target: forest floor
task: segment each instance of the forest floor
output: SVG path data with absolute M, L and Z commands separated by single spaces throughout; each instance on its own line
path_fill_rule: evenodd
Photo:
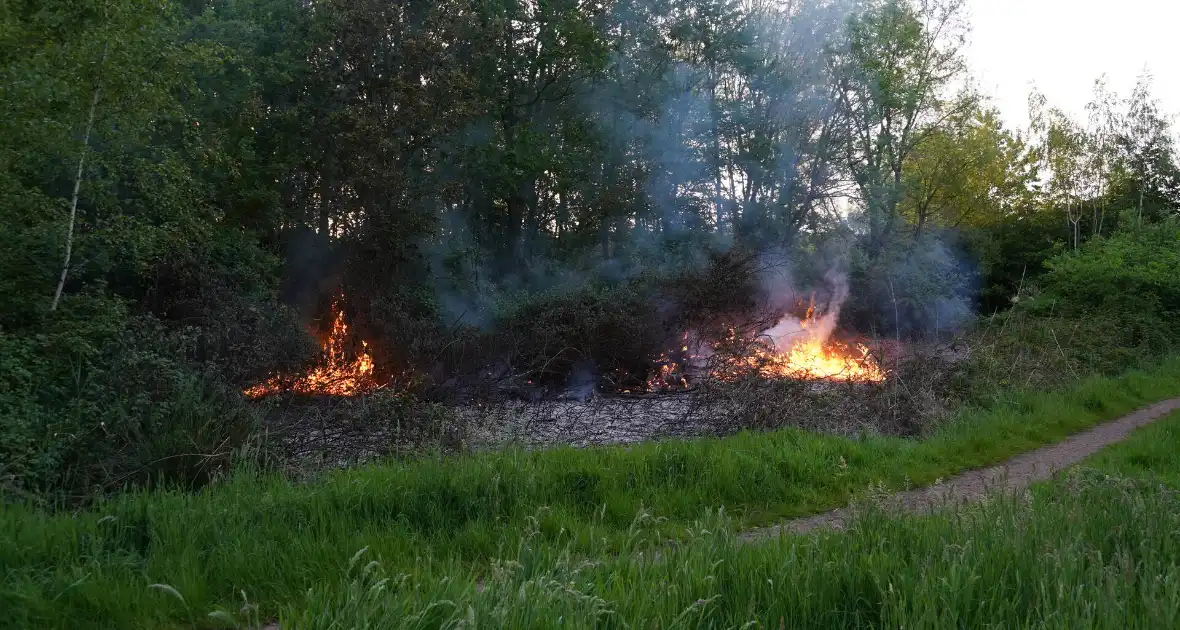
M 126 492 L 77 512 L 52 512 L 15 503 L 0 507 L 0 607 L 13 627 L 259 627 L 278 618 L 283 627 L 555 627 L 687 627 L 895 627 L 961 627 L 992 623 L 1015 625 L 1180 627 L 1180 611 L 1180 523 L 1180 415 L 1152 425 L 1097 458 L 1102 473 L 1037 485 L 1017 496 L 997 492 L 974 504 L 930 515 L 897 514 L 893 494 L 1031 453 L 1016 462 L 1049 462 L 1007 473 L 1026 481 L 1042 478 L 1166 410 L 1158 405 L 1111 425 L 1102 423 L 1180 394 L 1180 358 L 1118 377 L 1084 379 L 1062 392 L 1018 394 L 986 410 L 966 410 L 924 438 L 825 436 L 797 429 L 612 447 L 562 448 L 381 462 L 300 482 L 272 474 L 242 472 L 198 492 L 162 490 Z M 822 529 L 809 536 L 764 536 L 753 546 L 740 533 L 836 508 L 857 498 L 858 508 L 845 531 Z M 964 477 L 981 483 L 941 485 L 980 489 L 997 480 L 990 474 Z

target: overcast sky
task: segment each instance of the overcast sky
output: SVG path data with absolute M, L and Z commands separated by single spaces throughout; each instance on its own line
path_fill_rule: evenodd
M 1084 106 L 1089 102 L 1095 78 L 1106 73 L 1109 87 L 1123 98 L 1129 96 L 1138 76 L 1147 67 L 1154 77 L 1154 92 L 1166 114 L 1180 114 L 1180 0 L 967 0 L 972 31 L 967 58 L 980 89 L 993 98 L 1008 125 L 1023 129 L 1027 124 L 1027 97 L 1033 84 L 1047 97 L 1049 104 L 1073 113 L 1078 122 L 1084 122 Z

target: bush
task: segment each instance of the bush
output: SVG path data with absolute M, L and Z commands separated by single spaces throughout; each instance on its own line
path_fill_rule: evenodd
M 273 289 L 277 261 L 245 236 L 229 232 L 206 235 L 205 240 L 167 239 L 146 249 L 154 253 L 140 257 L 111 256 L 73 275 L 57 311 L 50 311 L 46 291 L 54 285 L 45 279 L 11 287 L 24 291 L 0 306 L 0 487 L 17 496 L 31 495 L 47 501 L 90 496 L 128 484 L 165 482 L 191 486 L 203 484 L 230 464 L 234 452 L 247 443 L 257 418 L 241 401 L 240 387 L 276 370 L 295 370 L 314 354 L 314 345 L 290 310 L 279 306 Z
M 105 299 L 73 298 L 60 317 L 48 318 L 38 334 L 17 334 L 0 331 L 0 444 L 0 485 L 7 493 L 41 500 L 80 499 L 128 484 L 164 481 L 192 487 L 206 482 L 225 468 L 255 428 L 256 417 L 243 404 L 239 393 L 227 390 L 215 374 L 199 371 L 187 360 L 196 342 L 192 329 L 170 330 L 151 316 L 130 317 L 122 304 Z
M 271 374 L 297 372 L 316 356 L 318 347 L 299 322 L 294 311 L 279 302 L 273 287 L 278 274 L 278 260 L 257 247 L 249 238 L 240 234 L 223 234 L 211 239 L 201 247 L 183 247 L 152 267 L 150 288 L 128 287 L 122 293 L 143 311 L 150 313 L 161 321 L 191 329 L 195 336 L 190 358 L 217 370 L 222 380 L 239 387 L 260 381 Z
M 526 296 L 510 306 L 496 319 L 495 332 L 502 350 L 514 372 L 524 373 L 539 384 L 564 384 L 572 378 L 585 378 L 574 373 L 583 369 L 592 379 L 607 378 L 620 386 L 645 381 L 652 361 L 669 346 L 676 334 L 673 324 L 659 316 L 659 303 L 649 287 L 641 281 L 617 286 L 590 286 L 574 292 L 555 292 Z
M 683 335 L 690 329 L 717 339 L 727 327 L 757 312 L 760 302 L 756 256 L 734 252 L 712 254 L 704 265 L 665 275 L 644 274 L 619 282 L 592 281 L 576 288 L 563 287 L 502 298 L 490 329 L 470 339 L 464 356 L 483 355 L 485 365 L 501 359 L 510 372 L 538 385 L 598 384 L 620 389 L 642 386 L 658 367 L 655 361 L 666 352 L 674 352 L 683 345 Z
M 1011 308 L 1013 297 L 1029 288 L 1030 282 L 1044 274 L 1047 260 L 1062 253 L 1065 248 L 1062 225 L 1054 213 L 1029 213 L 1014 221 L 966 230 L 963 235 L 963 243 L 970 256 L 979 268 L 979 311 L 988 315 Z
M 841 318 L 854 329 L 891 336 L 896 335 L 916 337 L 959 330 L 973 318 L 975 306 L 971 297 L 975 278 L 956 250 L 935 237 L 916 238 L 899 238 L 877 257 L 870 260 L 861 250 L 854 250 L 850 270 L 851 296 Z
M 1115 374 L 1173 352 L 1180 344 L 1180 329 L 1174 323 L 1180 314 L 1180 228 L 1175 224 L 1164 224 L 1119 233 L 1108 239 L 1094 239 L 1078 251 L 1061 254 L 1047 261 L 1048 273 L 1034 281 L 1029 281 L 1012 309 L 984 319 L 966 341 L 971 347 L 971 359 L 961 377 L 974 397 L 986 399 L 1011 388 L 1049 389 L 1091 374 Z
M 1172 221 L 1118 233 L 1110 239 L 1096 239 L 1085 244 L 1078 252 L 1061 255 L 1048 261 L 1049 272 L 1041 279 L 1040 286 L 1044 294 L 1040 302 L 1071 316 L 1082 316 L 1098 311 L 1124 315 L 1131 321 L 1142 317 L 1170 319 L 1180 314 L 1180 222 Z

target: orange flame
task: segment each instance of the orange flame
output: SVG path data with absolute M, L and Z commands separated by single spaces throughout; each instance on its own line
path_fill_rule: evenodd
M 797 342 L 781 353 L 759 343 L 748 355 L 734 359 L 728 364 L 714 371 L 714 375 L 723 380 L 729 380 L 740 374 L 754 372 L 765 378 L 788 378 L 804 380 L 831 380 L 870 383 L 884 382 L 886 374 L 871 355 L 869 349 L 861 343 L 847 344 L 830 340 L 824 342 L 813 338 Z
M 713 344 L 710 377 L 723 381 L 732 381 L 747 375 L 755 375 L 768 379 L 782 379 L 846 381 L 857 383 L 878 383 L 886 380 L 886 374 L 864 344 L 840 341 L 830 337 L 835 324 L 835 313 L 830 311 L 817 319 L 813 296 L 804 318 L 797 320 L 788 315 L 759 339 L 742 341 L 737 330 L 731 328 L 726 338 Z M 655 361 L 659 371 L 647 381 L 648 392 L 689 388 L 684 366 L 664 353 Z M 734 355 L 724 349 L 736 347 L 741 348 L 741 354 Z M 687 334 L 681 351 L 688 352 Z M 701 357 L 689 356 L 690 362 Z
M 766 378 L 790 378 L 806 380 L 842 380 L 864 383 L 883 382 L 887 376 L 864 344 L 848 343 L 832 339 L 831 334 L 835 327 L 838 310 L 830 309 L 817 319 L 814 293 L 804 317 L 796 323 L 789 314 L 765 334 L 771 338 L 773 344 L 755 342 L 750 352 L 734 360 L 720 371 L 720 377 L 753 371 Z
M 293 380 L 288 377 L 277 376 L 243 391 L 247 397 L 255 398 L 287 391 L 301 394 L 345 396 L 354 396 L 378 388 L 374 376 L 374 364 L 367 342 L 360 340 L 361 348 L 350 361 L 345 349 L 349 338 L 349 327 L 346 322 L 344 313 L 340 305 L 344 297 L 340 296 L 331 307 L 335 314 L 329 335 L 322 348 L 323 356 L 319 365 L 311 369 L 303 376 Z

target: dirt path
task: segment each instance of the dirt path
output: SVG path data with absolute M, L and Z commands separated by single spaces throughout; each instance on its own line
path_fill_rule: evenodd
M 1083 460 L 1107 446 L 1125 440 L 1133 430 L 1151 423 L 1180 408 L 1180 398 L 1156 404 L 1051 445 L 1020 455 L 997 466 L 965 472 L 934 486 L 896 493 L 886 505 L 910 512 L 924 512 L 948 505 L 973 502 L 982 498 L 988 491 L 1001 489 L 1008 492 L 1021 491 L 1034 482 L 1046 480 L 1056 473 Z M 779 525 L 743 531 L 740 538 L 749 541 L 755 541 L 787 533 L 805 533 L 818 528 L 843 529 L 853 514 L 852 508 L 842 508 L 814 516 L 787 521 Z

